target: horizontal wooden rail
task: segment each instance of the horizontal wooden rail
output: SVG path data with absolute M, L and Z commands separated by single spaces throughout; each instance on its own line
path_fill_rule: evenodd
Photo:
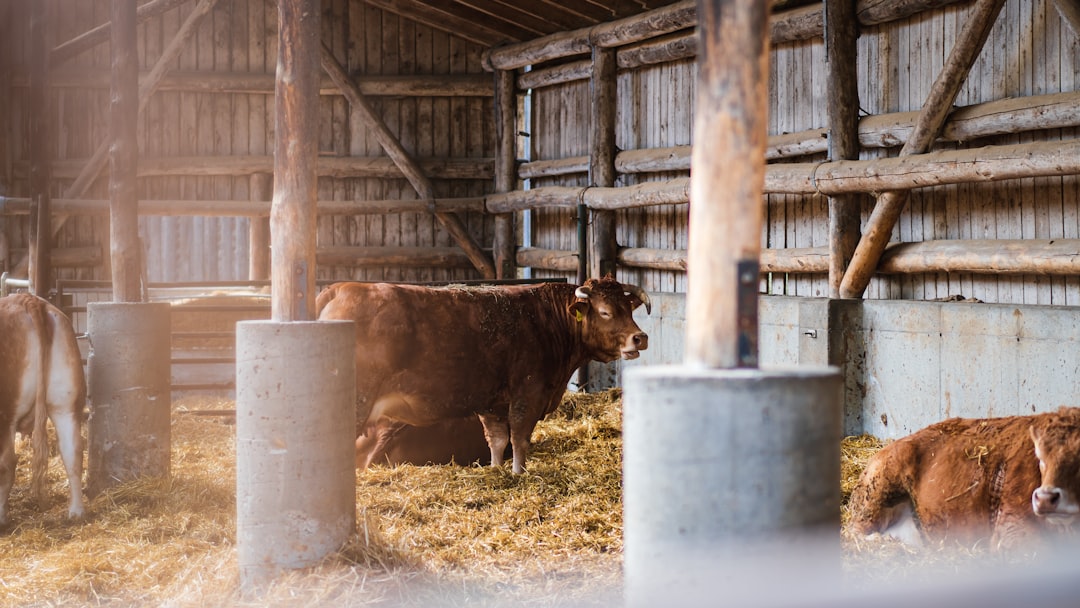
M 433 201 L 409 200 L 381 200 L 317 201 L 317 211 L 318 215 L 368 215 L 398 213 L 459 212 L 483 212 L 485 200 L 482 196 L 461 198 L 440 198 Z M 270 215 L 270 201 L 226 200 L 139 200 L 138 211 L 140 216 L 256 217 Z M 74 215 L 109 215 L 109 201 L 102 199 L 51 199 L 52 212 Z M 30 198 L 0 198 L 0 216 L 29 214 Z
M 488 70 L 510 70 L 568 57 L 589 54 L 593 45 L 605 48 L 626 46 L 697 26 L 696 0 L 684 0 L 667 6 L 626 18 L 576 30 L 561 32 L 527 41 L 489 49 L 482 54 L 483 67 Z M 823 33 L 823 6 L 819 3 L 778 12 L 770 20 L 770 41 L 775 44 L 821 37 Z M 929 10 L 947 6 L 964 0 L 906 0 L 902 2 L 883 2 L 879 0 L 857 0 L 856 5 L 857 21 L 862 25 L 875 25 L 900 19 Z M 656 49 L 642 56 L 667 61 L 682 57 Z M 681 45 L 689 56 L 696 54 L 696 45 L 680 40 L 673 42 L 669 38 L 665 43 Z M 693 37 L 693 33 L 687 32 L 684 36 Z M 629 59 L 623 59 L 624 65 L 629 64 Z
M 769 164 L 766 168 L 764 193 L 769 194 L 818 194 L 829 195 L 856 192 L 878 192 L 962 183 L 987 182 L 1021 178 L 1080 175 L 1080 140 L 982 147 L 977 149 L 945 150 L 894 158 L 813 163 Z M 689 202 L 689 177 L 650 182 L 624 187 L 600 188 L 554 186 L 487 196 L 487 211 L 497 213 L 544 207 L 572 207 L 580 202 L 591 208 L 615 210 L 646 206 Z
M 357 86 L 365 96 L 422 97 L 492 97 L 494 93 L 490 74 L 460 74 L 456 75 L 427 75 L 363 76 L 356 79 Z M 274 73 L 217 72 L 201 71 L 179 71 L 164 75 L 156 91 L 232 94 L 274 94 L 275 78 Z M 56 88 L 97 89 L 109 90 L 110 86 L 110 72 L 108 68 L 66 68 L 51 72 L 49 86 Z M 324 75 L 320 85 L 320 96 L 339 96 L 343 93 Z M 29 79 L 25 73 L 16 73 L 10 83 L 16 87 L 28 87 Z M 139 78 L 144 78 L 148 72 L 141 72 Z
M 199 176 L 239 176 L 273 172 L 273 156 L 241 155 L 237 156 L 219 156 L 139 158 L 138 177 Z M 317 172 L 320 177 L 338 177 L 403 178 L 403 174 L 390 158 L 381 156 L 371 157 L 337 157 L 321 156 L 317 162 Z M 493 177 L 494 163 L 493 158 L 457 159 L 433 158 L 421 158 L 416 161 L 431 179 L 470 179 L 490 181 Z M 86 159 L 61 159 L 52 162 L 52 174 L 54 179 L 74 179 L 86 164 Z M 25 163 L 15 163 L 16 176 L 26 179 L 29 166 Z
M 1000 100 L 957 108 L 950 114 L 939 140 L 946 142 L 966 142 L 981 138 L 1040 130 L 1080 127 L 1080 92 L 1066 92 Z M 628 174 L 690 170 L 691 145 L 669 147 L 620 151 L 616 156 L 615 166 L 617 173 Z M 888 148 L 902 146 L 912 131 L 918 112 L 904 112 L 863 117 L 859 125 L 859 141 L 862 148 Z M 769 136 L 766 149 L 766 159 L 771 160 L 826 153 L 828 144 L 826 129 L 820 129 Z M 532 161 L 519 165 L 519 176 L 524 179 L 588 173 L 588 156 Z
M 1080 274 L 1080 239 L 1006 239 L 988 240 L 976 239 L 972 240 L 941 240 L 907 243 L 893 243 L 888 246 L 877 269 L 878 274 L 956 273 L 1059 276 Z M 827 273 L 829 256 L 828 247 L 810 248 L 766 249 L 761 250 L 760 269 L 762 273 L 786 273 L 790 274 Z M 618 260 L 623 266 L 674 271 L 686 271 L 686 251 L 625 248 L 620 250 Z M 554 257 L 557 252 L 547 254 Z

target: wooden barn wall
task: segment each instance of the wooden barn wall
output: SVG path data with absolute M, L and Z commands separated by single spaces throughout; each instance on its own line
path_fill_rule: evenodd
M 949 239 L 1077 238 L 1080 227 L 1080 179 L 1070 176 L 927 188 L 913 191 L 892 237 L 897 242 Z M 1080 43 L 1049 0 L 1008 0 L 958 99 L 961 106 L 1007 98 L 1077 90 L 1080 67 Z M 971 8 L 959 5 L 879 26 L 863 28 L 858 44 L 860 103 L 863 115 L 920 110 Z M 691 60 L 619 72 L 616 145 L 623 150 L 688 144 L 692 134 L 695 64 Z M 1080 277 L 997 276 L 943 273 L 939 274 L 875 276 L 865 294 L 876 299 L 933 299 L 956 295 L 999 303 L 1080 305 Z M 774 46 L 770 54 L 769 134 L 797 132 L 826 126 L 824 51 L 821 39 Z M 533 158 L 546 160 L 588 154 L 588 81 L 534 90 Z M 817 196 L 767 195 L 762 245 L 771 248 L 819 247 L 828 246 L 828 215 L 826 198 Z M 618 212 L 618 240 L 620 247 L 687 248 L 687 204 Z M 535 237 L 537 247 L 573 250 L 575 244 L 572 213 L 539 211 Z M 826 275 L 767 275 L 761 289 L 770 293 L 816 297 L 829 295 Z M 620 277 L 657 292 L 686 292 L 686 273 L 620 268 Z M 1077 129 L 1059 129 L 963 142 L 965 147 L 1077 138 Z M 675 177 L 678 173 L 620 176 L 619 185 Z M 532 181 L 534 185 L 584 185 L 583 175 Z M 898 154 L 898 149 L 863 151 L 862 159 Z M 873 201 L 868 195 L 863 202 L 863 222 L 869 217 Z M 796 162 L 824 161 L 824 155 L 792 159 Z
M 176 157 L 261 156 L 273 154 L 274 96 L 265 94 L 156 91 L 139 120 L 140 152 L 143 158 Z M 323 38 L 343 65 L 355 76 L 482 73 L 481 47 L 358 2 L 324 0 L 322 18 Z M 228 281 L 248 279 L 248 218 L 227 217 L 147 217 L 140 218 L 140 235 L 146 245 L 149 281 Z M 495 152 L 491 97 L 371 97 L 368 101 L 414 157 L 492 158 Z M 201 24 L 171 70 L 274 74 L 277 54 L 277 4 L 263 0 L 221 0 Z M 452 246 L 452 240 L 430 214 L 327 216 L 318 221 L 318 246 Z M 79 168 L 108 134 L 108 93 L 107 86 L 91 89 L 53 88 L 51 96 L 56 164 Z M 358 119 L 354 120 L 343 96 L 322 96 L 319 101 L 321 115 L 319 149 L 322 156 L 386 156 Z M 250 176 L 190 176 L 140 177 L 139 194 L 141 199 L 249 200 Z M 3 128 L 12 135 L 4 154 L 11 159 L 0 178 L 6 196 L 26 196 L 26 175 L 17 168 L 27 160 L 26 87 L 13 87 Z M 54 46 L 109 20 L 109 0 L 50 0 L 50 37 Z M 319 200 L 416 199 L 417 195 L 405 179 L 345 178 L 319 177 Z M 138 25 L 140 68 L 149 71 L 196 4 L 191 1 Z M 453 280 L 478 278 L 472 269 L 395 268 L 320 268 L 319 279 Z M 57 248 L 99 244 L 108 257 L 108 220 L 103 217 L 76 216 L 67 223 L 56 241 Z M 437 197 L 475 196 L 491 191 L 490 180 L 432 179 Z M 110 63 L 108 42 L 67 61 L 60 67 L 109 71 Z M 478 214 L 469 214 L 464 221 L 481 247 L 491 247 L 493 221 Z M 6 218 L 12 248 L 27 248 L 26 218 Z M 59 270 L 61 278 L 109 279 L 106 267 Z M 72 171 L 55 172 L 52 195 L 58 198 L 72 182 Z M 108 198 L 107 169 L 83 198 Z M 12 64 L 25 66 L 25 45 L 14 44 Z

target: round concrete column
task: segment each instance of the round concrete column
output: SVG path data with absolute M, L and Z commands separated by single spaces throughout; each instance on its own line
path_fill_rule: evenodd
M 237 326 L 237 543 L 241 586 L 256 590 L 283 570 L 311 566 L 343 545 L 355 528 L 355 329 L 351 321 L 314 322 L 241 321 Z
M 835 368 L 796 368 L 780 370 L 691 368 L 679 366 L 628 368 L 624 380 L 624 574 L 626 599 L 629 606 L 710 605 L 745 579 L 728 565 L 745 566 L 756 549 L 782 538 L 789 553 L 795 539 L 822 532 L 836 545 L 832 558 L 839 574 L 840 482 L 840 445 L 842 430 L 842 379 Z
M 171 421 L 170 304 L 164 303 L 91 302 L 87 308 L 87 325 L 91 348 L 88 360 L 88 377 L 90 416 L 87 425 L 87 492 L 93 495 L 119 483 L 146 476 L 168 476 L 170 471 Z

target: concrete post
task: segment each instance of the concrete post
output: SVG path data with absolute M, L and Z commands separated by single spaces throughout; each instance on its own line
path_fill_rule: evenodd
M 262 587 L 283 569 L 310 567 L 343 545 L 355 529 L 355 329 L 350 321 L 310 322 L 245 321 L 237 323 L 237 542 L 241 587 L 252 591 Z
M 625 373 L 624 412 L 624 565 L 626 598 L 629 606 L 715 604 L 716 594 L 726 592 L 743 579 L 727 580 L 732 571 L 725 564 L 746 563 L 755 545 L 782 537 L 789 541 L 819 531 L 836 545 L 830 560 L 839 574 L 840 446 L 842 427 L 842 381 L 836 369 L 829 367 L 802 367 L 779 370 L 741 369 L 708 369 L 685 366 L 658 366 L 628 369 Z M 816 562 L 827 569 L 830 558 Z
M 87 492 L 92 496 L 119 483 L 147 476 L 169 476 L 170 467 L 171 431 L 170 357 L 170 304 L 164 303 L 91 302 L 87 308 L 87 325 L 91 348 L 88 360 L 88 376 L 90 415 L 87 426 Z

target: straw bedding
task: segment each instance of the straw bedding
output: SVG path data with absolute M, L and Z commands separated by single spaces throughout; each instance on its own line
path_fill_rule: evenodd
M 474 466 L 374 467 L 357 475 L 357 536 L 317 567 L 284 575 L 259 598 L 239 594 L 235 549 L 235 430 L 227 416 L 194 415 L 190 410 L 232 409 L 233 402 L 214 398 L 185 399 L 174 403 L 172 472 L 169 480 L 141 480 L 120 486 L 90 500 L 88 519 L 73 524 L 66 521 L 66 486 L 58 457 L 51 458 L 44 511 L 29 503 L 27 466 L 21 466 L 11 500 L 12 524 L 0 534 L 0 606 L 366 606 L 370 605 L 447 606 L 608 606 L 620 604 L 622 538 L 621 481 L 621 394 L 613 390 L 593 395 L 567 394 L 559 410 L 538 425 L 527 474 Z M 857 577 L 894 576 L 896 571 L 927 560 L 927 556 L 890 542 L 868 543 L 842 533 L 845 571 Z M 881 445 L 871 437 L 847 438 L 842 446 L 845 502 L 864 463 Z M 29 445 L 20 447 L 20 464 L 29 461 Z

